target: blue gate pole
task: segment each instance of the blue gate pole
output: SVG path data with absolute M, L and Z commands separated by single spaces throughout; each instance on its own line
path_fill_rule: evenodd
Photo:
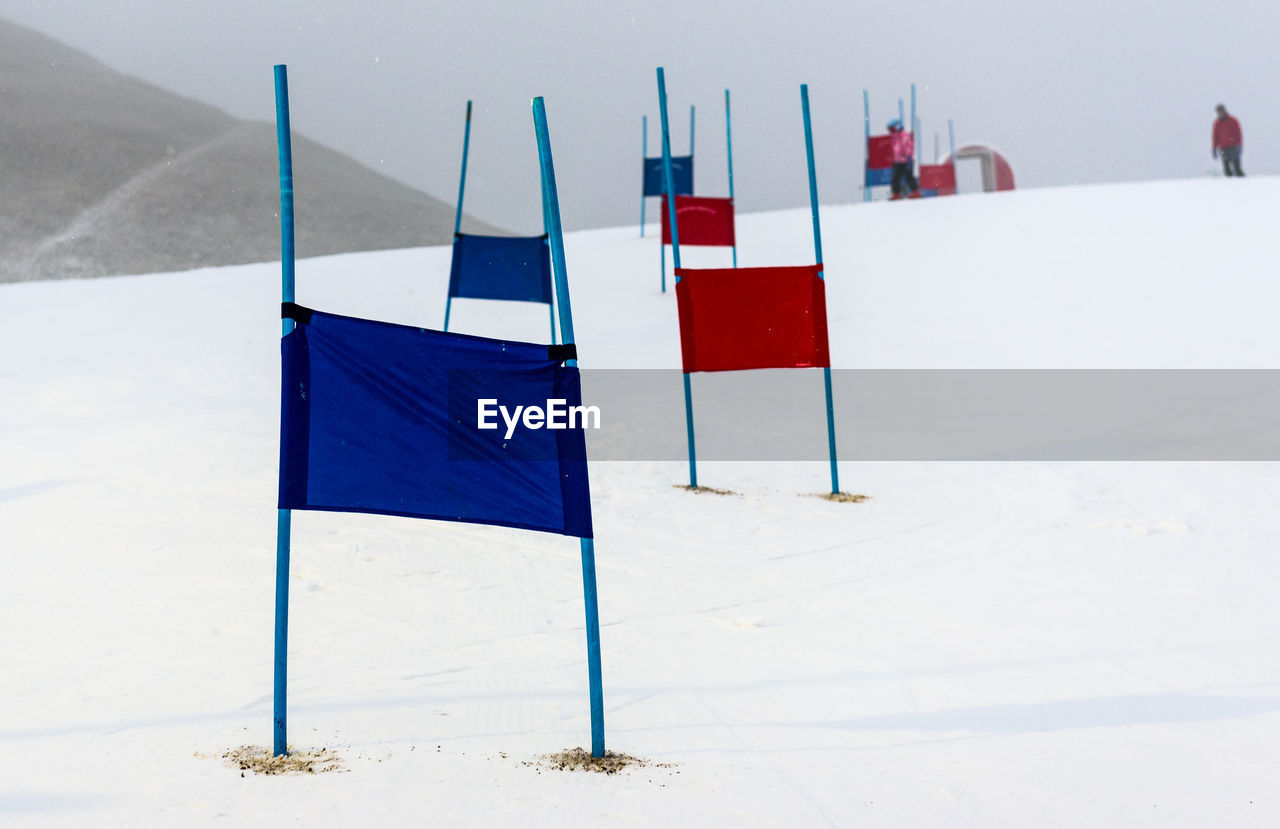
M 669 194 L 674 190 L 671 163 L 671 156 L 664 71 L 662 67 L 657 67 L 657 75 L 662 132 L 663 165 L 665 186 Z M 697 488 L 695 439 L 690 376 L 687 372 L 683 375 L 690 476 L 690 487 Z M 668 202 L 668 217 L 670 225 L 674 267 L 678 270 L 680 265 L 678 230 L 674 197 L 669 197 Z M 678 287 L 681 277 L 677 272 L 675 280 Z
M 821 268 L 823 262 L 816 174 L 807 84 L 802 84 L 801 89 L 810 195 L 816 261 Z M 832 494 L 839 493 L 831 370 L 830 366 L 824 366 L 824 382 L 826 398 L 827 428 L 829 446 Z M 825 281 L 825 273 L 820 271 L 820 275 Z
M 726 89 L 725 94 L 726 128 L 726 133 L 728 168 L 728 185 L 731 208 L 734 212 L 735 222 L 735 240 L 732 248 L 733 268 L 737 268 L 736 231 L 736 207 L 733 202 L 734 194 L 731 129 L 730 104 L 730 90 Z
M 919 122 L 917 116 L 917 103 L 916 84 L 912 83 L 910 87 L 911 91 L 911 127 L 912 133 L 915 165 L 919 163 L 920 147 Z
M 291 510 L 278 509 L 275 599 L 274 683 L 273 704 L 273 756 L 287 754 L 286 721 L 288 596 L 290 562 Z M 274 69 L 279 167 L 282 265 L 282 302 L 294 302 L 295 293 L 294 206 L 287 71 L 286 65 L 276 65 Z M 282 338 L 294 329 L 293 319 L 283 319 L 282 324 Z
M 467 100 L 463 151 L 460 181 L 455 220 L 455 242 L 460 230 L 463 213 L 463 206 L 469 146 L 469 139 L 472 111 L 472 100 Z M 443 330 L 447 331 L 450 317 L 452 296 L 450 292 L 446 299 L 446 309 Z
M 544 202 L 547 212 L 546 222 L 551 246 L 562 339 L 566 343 L 575 343 L 567 278 L 559 204 L 544 101 L 542 97 L 533 98 L 532 105 L 542 174 L 546 196 Z M 583 573 L 590 693 L 590 705 L 593 757 L 603 757 L 605 752 L 604 717 L 598 607 L 593 538 L 580 538 L 580 545 Z M 577 359 L 566 362 L 572 366 L 577 366 Z
M 642 116 L 642 158 L 647 164 L 647 116 Z M 642 177 L 642 200 L 640 226 L 640 235 L 643 239 L 645 231 L 645 213 L 646 201 L 643 176 Z M 643 169 L 647 170 L 647 165 Z
M 899 121 L 905 121 L 904 106 L 903 98 L 899 97 L 898 100 L 898 117 Z M 905 123 L 904 126 L 905 129 Z
M 863 89 L 865 138 L 864 151 L 865 156 L 864 167 L 863 196 L 863 202 L 870 202 L 872 199 L 872 194 L 870 181 L 869 152 L 869 145 L 871 134 L 869 102 L 869 96 L 868 91 Z
M 472 100 L 467 100 L 464 136 L 464 143 L 459 190 L 455 222 L 455 234 L 460 232 L 461 223 L 463 212 L 463 206 L 469 147 L 469 140 L 472 112 Z
M 544 172 L 540 180 L 544 234 L 544 242 L 548 250 L 548 257 L 550 262 L 551 245 L 550 240 L 548 189 Z M 549 311 L 551 344 L 556 344 L 556 310 L 557 306 L 555 296 L 556 292 L 553 278 L 552 293 L 552 300 L 549 304 Z
M 666 283 L 665 276 L 665 255 L 666 243 L 660 240 L 660 278 L 661 292 L 665 294 L 665 287 Z

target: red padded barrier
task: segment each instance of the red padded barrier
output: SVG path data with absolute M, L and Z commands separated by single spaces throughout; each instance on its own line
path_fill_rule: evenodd
M 821 264 L 793 267 L 706 269 L 675 269 L 684 372 L 777 368 L 830 367 L 824 283 Z
M 920 165 L 918 177 L 919 189 L 924 190 L 936 190 L 938 195 L 954 195 L 956 191 L 956 172 L 953 164 L 938 164 L 936 165 Z
M 994 157 L 995 167 L 996 191 L 1006 191 L 1015 189 L 1014 176 L 1011 167 L 1003 156 L 997 153 L 993 153 Z
M 733 200 L 726 198 L 683 196 L 677 195 L 675 201 L 680 245 L 685 246 L 735 246 L 734 212 Z M 662 244 L 671 244 L 669 213 L 666 198 L 663 195 L 661 212 L 662 222 Z

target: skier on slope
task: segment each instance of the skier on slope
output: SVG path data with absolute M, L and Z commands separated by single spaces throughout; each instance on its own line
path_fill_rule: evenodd
M 909 198 L 918 198 L 920 194 L 913 170 L 914 142 L 912 134 L 903 129 L 902 119 L 894 119 L 887 124 L 891 137 L 893 168 L 891 187 L 892 192 L 891 200 L 901 199 L 904 194 Z
M 1241 128 L 1238 120 L 1229 114 L 1223 104 L 1217 104 L 1216 111 L 1218 116 L 1213 125 L 1212 138 L 1212 152 L 1215 159 L 1221 151 L 1224 172 L 1226 176 L 1244 177 L 1240 164 L 1243 143 Z

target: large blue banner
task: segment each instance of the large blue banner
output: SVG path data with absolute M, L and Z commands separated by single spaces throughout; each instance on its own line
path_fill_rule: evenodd
M 693 195 L 693 155 L 671 158 L 673 185 L 676 195 Z M 665 193 L 663 166 L 663 158 L 659 157 L 644 159 L 643 176 L 643 196 L 659 196 Z
M 565 411 L 582 403 L 578 369 L 563 365 L 570 348 L 490 339 L 327 314 L 288 306 L 297 327 L 283 339 L 280 508 L 386 514 L 523 528 L 586 538 L 593 534 L 583 428 L 550 428 L 550 418 L 513 424 L 499 407 L 515 413 L 518 406 Z
M 509 300 L 552 303 L 552 279 L 549 251 L 546 236 L 530 237 L 503 237 L 457 234 L 454 241 L 448 296 L 456 297 Z

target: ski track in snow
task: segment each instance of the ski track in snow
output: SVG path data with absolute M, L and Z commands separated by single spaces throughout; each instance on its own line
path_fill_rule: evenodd
M 231 129 L 185 151 L 168 157 L 142 170 L 109 193 L 97 203 L 86 208 L 62 229 L 33 244 L 16 268 L 20 272 L 29 271 L 39 259 L 62 245 L 94 233 L 102 220 L 116 212 L 138 193 L 149 187 L 161 176 L 210 152 L 237 135 L 247 130 L 247 125 Z

